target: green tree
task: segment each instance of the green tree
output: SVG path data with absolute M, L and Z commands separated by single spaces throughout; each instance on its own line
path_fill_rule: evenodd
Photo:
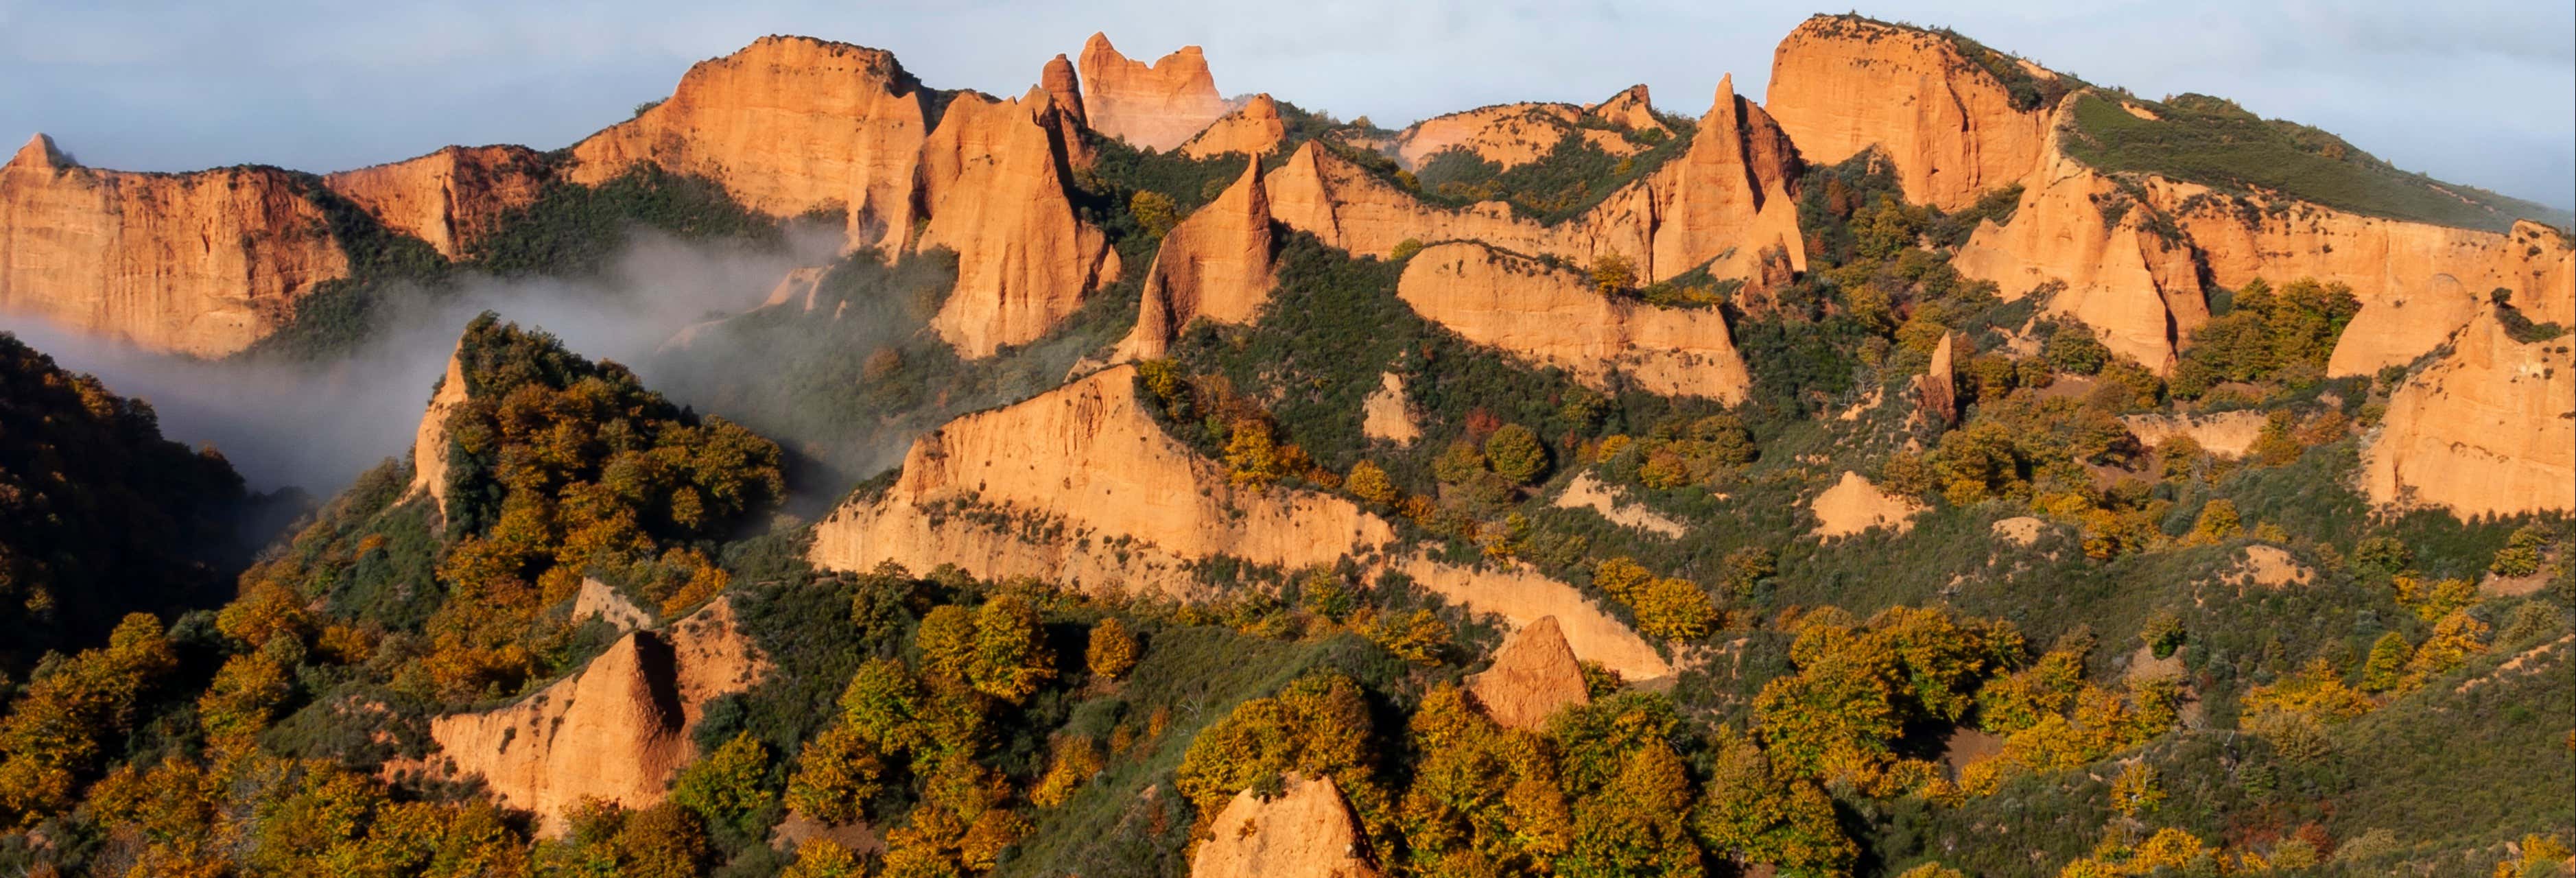
M 1053 657 L 1047 648 L 1035 608 L 1019 596 L 1006 594 L 988 601 L 977 611 L 974 626 L 974 656 L 971 667 L 971 682 L 977 690 L 1017 705 L 1054 677 Z
M 2414 652 L 2413 647 L 2400 632 L 2388 631 L 2375 641 L 2366 659 L 2361 684 L 2364 691 L 2377 693 L 2391 691 L 2399 686 Z
M 1177 206 L 1170 197 L 1158 192 L 1148 190 L 1135 193 L 1130 199 L 1129 210 L 1147 236 L 1158 238 L 1169 232 L 1181 219 Z
M 1517 486 L 1533 483 L 1548 467 L 1548 451 L 1534 432 L 1518 424 L 1509 424 L 1500 428 L 1486 440 L 1483 449 L 1485 457 L 1494 472 Z
M 672 800 L 696 813 L 706 825 L 729 826 L 744 834 L 756 833 L 760 827 L 751 825 L 751 820 L 774 802 L 776 795 L 765 785 L 769 769 L 769 749 L 746 730 L 733 737 L 710 754 L 681 771 L 672 788 Z

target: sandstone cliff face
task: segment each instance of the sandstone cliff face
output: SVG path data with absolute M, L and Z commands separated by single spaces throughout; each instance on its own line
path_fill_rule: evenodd
M 971 93 L 957 95 L 921 152 L 921 200 L 930 217 L 915 248 L 946 247 L 958 254 L 958 278 L 953 291 L 931 323 L 940 336 L 969 358 L 989 356 L 1002 346 L 1022 344 L 1039 338 L 1076 309 L 1089 290 L 1118 276 L 1117 259 L 1102 232 L 1079 219 L 1066 193 L 1067 155 L 1059 111 L 1043 90 L 1034 89 L 1024 98 L 1006 101 Z
M 1641 388 L 1657 394 L 1739 401 L 1749 392 L 1750 376 L 1732 344 L 1724 316 L 1714 309 L 1662 308 L 1601 295 L 1580 275 L 1472 242 L 1436 245 L 1413 257 L 1398 282 L 1398 296 L 1419 314 L 1473 342 L 1567 369 L 1583 382 L 1606 389 L 1612 372 L 1627 376 Z
M 2576 509 L 2576 362 L 2569 335 L 2529 345 L 2515 341 L 2490 307 L 2449 338 L 2450 352 L 2402 384 L 2392 395 L 2384 422 L 2363 450 L 2363 487 L 2375 504 L 2442 507 L 2460 518 Z
M 1183 155 L 1195 159 L 1211 158 L 1231 152 L 1257 157 L 1269 154 L 1285 139 L 1285 125 L 1278 112 L 1277 104 L 1267 93 L 1255 95 L 1239 109 L 1229 113 L 1187 141 L 1180 148 Z
M 1913 515 L 1923 510 L 1921 506 L 1906 498 L 1886 493 L 1864 477 L 1848 470 L 1837 484 L 1820 493 L 1812 502 L 1811 509 L 1821 521 L 1815 534 L 1828 539 L 1856 534 L 1883 526 L 1896 534 L 1910 530 Z
M 296 176 L 273 168 L 236 167 L 181 174 L 133 173 L 88 169 L 63 158 L 44 135 L 36 135 L 0 169 L 0 311 L 37 316 L 88 334 L 118 338 L 148 349 L 215 357 L 239 351 L 278 328 L 318 283 L 348 275 L 350 261 L 328 232 L 328 219 Z
M 1355 819 L 1333 780 L 1290 773 L 1283 776 L 1283 793 L 1265 802 L 1248 789 L 1240 793 L 1209 823 L 1214 835 L 1200 844 L 1192 857 L 1190 878 L 1372 878 L 1380 874 L 1363 855 L 1362 840 Z
M 1506 728 L 1530 730 L 1543 729 L 1548 718 L 1561 708 L 1589 703 L 1588 691 L 1579 663 L 1553 617 L 1543 617 L 1513 633 L 1497 649 L 1488 670 L 1467 678 L 1466 689 L 1477 705 L 1498 724 Z
M 1270 209 L 1258 156 L 1254 156 L 1239 179 L 1216 198 L 1167 232 L 1145 279 L 1135 326 L 1112 355 L 1115 362 L 1162 357 L 1182 330 L 1198 318 L 1231 325 L 1252 322 L 1276 284 Z
M 2145 447 L 2156 447 L 2178 436 L 2188 436 L 2206 452 L 2232 458 L 2243 457 L 2250 449 L 2268 422 L 2267 415 L 2258 411 L 2236 411 L 2202 415 L 2129 415 L 2122 418 L 2124 425 Z
M 2006 87 L 1963 56 L 1952 42 L 1932 33 L 1821 14 L 1807 20 L 1778 46 L 1764 104 L 1809 161 L 1833 165 L 1876 145 L 1887 153 L 1908 201 L 1953 209 L 1972 204 L 1983 191 L 2013 183 L 2031 171 L 2042 155 L 2048 113 L 2015 109 Z
M 1227 113 L 1226 106 L 1215 85 L 1199 46 L 1186 46 L 1150 65 L 1129 59 L 1117 51 L 1103 33 L 1090 36 L 1078 59 L 1084 106 L 1091 129 L 1143 149 L 1169 152 Z
M 670 778 L 694 755 L 690 734 L 709 700 L 746 689 L 766 672 L 766 661 L 737 627 L 728 601 L 720 599 L 663 631 L 632 631 L 577 673 L 515 704 L 485 712 L 445 716 L 431 720 L 431 735 L 445 760 L 452 763 L 454 778 L 482 776 L 499 802 L 536 812 L 549 835 L 563 831 L 563 809 L 585 797 L 598 797 L 638 809 L 661 801 Z
M 1402 378 L 1391 372 L 1382 372 L 1380 388 L 1363 399 L 1363 435 L 1370 439 L 1388 441 L 1400 446 L 1409 446 L 1421 438 L 1422 431 L 1412 416 Z
M 414 475 L 406 496 L 427 496 L 431 504 L 434 518 L 443 522 L 449 478 L 449 436 L 446 425 L 448 418 L 469 401 L 465 378 L 462 373 L 460 348 L 451 358 L 416 431 L 413 459 Z
M 576 164 L 567 172 L 573 182 L 597 184 L 645 163 L 714 180 L 745 205 L 773 216 L 792 216 L 821 208 L 846 211 L 851 246 L 870 246 L 900 239 L 911 227 L 912 184 L 918 155 L 929 132 L 921 87 L 889 52 L 807 38 L 771 36 L 731 55 L 693 65 L 669 99 L 572 147 Z
M 1338 497 L 1281 486 L 1258 491 L 1233 488 L 1221 467 L 1165 434 L 1137 395 L 1133 365 L 1108 368 L 1022 403 L 962 417 L 915 442 L 896 481 L 881 496 L 848 500 L 818 525 L 809 558 L 828 570 L 865 570 L 889 560 L 920 571 L 950 562 L 981 578 L 1034 576 L 1091 592 L 1119 588 L 1198 598 L 1203 590 L 1191 568 L 1219 555 L 1279 568 L 1295 568 L 1353 558 L 1374 569 L 1397 569 L 1450 600 L 1518 626 L 1555 615 L 1577 654 L 1615 669 L 1628 679 L 1651 679 L 1671 673 L 1651 647 L 1572 588 L 1524 569 L 1470 570 L 1429 561 L 1396 541 L 1390 524 Z
M 1717 277 L 1759 277 L 1773 262 L 1795 271 L 1805 269 L 1803 242 L 1785 183 L 1797 174 L 1796 152 L 1770 118 L 1732 92 L 1731 78 L 1723 83 L 1686 154 L 1614 193 L 1588 213 L 1551 225 L 1518 219 L 1499 201 L 1453 211 L 1431 206 L 1312 143 L 1299 149 L 1271 180 L 1272 207 L 1281 222 L 1356 254 L 1386 256 L 1402 241 L 1476 240 L 1521 253 L 1552 254 L 1584 265 L 1603 253 L 1630 258 L 1648 282 L 1666 279 L 1708 264 Z
M 2114 221 L 2106 221 L 2099 203 L 2119 196 L 2120 187 L 2109 178 L 2057 151 L 2052 137 L 2048 157 L 2022 183 L 2026 187 L 2008 226 L 1984 221 L 1951 261 L 1964 277 L 1995 282 L 2008 300 L 2027 296 L 2044 284 L 2057 283 L 2064 287 L 2042 304 L 2049 312 L 2072 317 L 2092 328 L 2108 348 L 2163 374 L 2171 369 L 2179 344 L 2208 317 L 2190 247 L 2146 230 L 2151 207 L 2133 206 Z
M 1936 348 L 1926 373 L 1915 378 L 1918 411 L 1937 425 L 1947 427 L 1958 415 L 1953 347 L 1955 335 L 1945 333 Z
M 374 216 L 388 228 L 420 238 L 448 259 L 462 259 L 470 248 L 495 231 L 503 214 L 536 201 L 548 174 L 539 155 L 526 147 L 504 145 L 479 147 L 451 146 L 405 161 L 324 175 L 324 185 Z

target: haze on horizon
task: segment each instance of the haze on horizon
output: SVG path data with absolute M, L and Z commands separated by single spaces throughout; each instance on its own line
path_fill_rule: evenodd
M 691 4 L 580 2 L 538 8 L 479 0 L 439 9 L 278 0 L 251 12 L 215 6 L 0 0 L 0 77 L 17 85 L 0 95 L 0 137 L 52 134 L 60 147 L 92 166 L 165 172 L 251 162 L 322 172 L 408 158 L 454 142 L 563 147 L 666 94 L 690 63 L 732 52 L 764 33 L 794 33 L 890 49 L 928 85 L 1016 95 L 1035 81 L 1041 63 L 1102 30 L 1128 55 L 1150 61 L 1186 43 L 1205 46 L 1219 88 L 1228 95 L 1264 91 L 1304 107 L 1392 127 L 1442 113 L 1516 100 L 1591 101 L 1644 81 L 1663 110 L 1697 115 L 1727 72 L 1746 96 L 1762 98 L 1774 44 L 1814 9 L 1792 5 L 1618 0 L 1584 4 L 1432 2 L 1397 5 L 1329 0 L 1311 3 L 1025 3 L 1008 0 L 835 4 L 794 0 L 753 0 L 716 9 Z M 2470 0 L 2434 6 L 2386 0 L 2349 3 L 2289 0 L 2258 9 L 2219 0 L 2109 3 L 2081 10 L 1994 0 L 1952 5 L 1900 0 L 1857 10 L 1878 18 L 1949 27 L 1992 46 L 2147 98 L 2192 91 L 2232 98 L 2256 113 L 2324 127 L 2403 168 L 2566 209 L 2576 201 L 2576 4 Z

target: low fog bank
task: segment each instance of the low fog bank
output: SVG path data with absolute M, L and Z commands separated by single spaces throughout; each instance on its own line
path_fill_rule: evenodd
M 439 291 L 400 296 L 377 311 L 378 330 L 357 354 L 336 360 L 311 362 L 212 360 L 149 352 L 12 314 L 3 327 L 68 369 L 95 374 L 115 393 L 147 400 L 157 411 L 164 437 L 190 445 L 211 444 L 233 463 L 254 491 L 298 487 L 327 499 L 378 462 L 408 454 L 420 416 L 465 324 L 482 311 L 554 333 L 576 354 L 627 364 L 658 389 L 650 355 L 672 335 L 693 323 L 756 306 L 792 268 L 832 261 L 840 241 L 835 230 L 792 233 L 785 248 L 685 242 L 656 233 L 639 233 L 599 277 L 582 279 L 466 277 Z M 674 393 L 675 402 L 722 413 L 722 401 L 689 399 Z

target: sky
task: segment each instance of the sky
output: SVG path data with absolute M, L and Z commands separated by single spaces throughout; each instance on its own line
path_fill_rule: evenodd
M 1104 30 L 1127 55 L 1152 59 L 1184 44 L 1204 45 L 1219 89 L 1230 95 L 1264 91 L 1307 108 L 1391 126 L 1444 112 L 1515 100 L 1592 101 L 1644 81 L 1663 110 L 1696 115 L 1708 107 L 1720 76 L 1733 71 L 1737 90 L 1760 99 L 1776 42 L 1815 8 L 1707 0 L 1569 2 L 1348 0 L 1149 2 L 857 2 L 618 0 L 420 4 L 283 1 L 226 3 L 0 0 L 0 134 L 12 145 L 41 130 L 86 165 L 166 172 L 251 162 L 322 172 L 408 158 L 453 142 L 565 146 L 666 94 L 691 62 L 732 52 L 764 33 L 801 34 L 890 49 L 927 85 L 1016 95 L 1035 81 L 1043 61 Z M 1856 10 L 1879 18 L 1950 27 L 1992 46 L 2147 98 L 2192 91 L 2230 97 L 2255 112 L 2323 127 L 2404 168 L 2564 208 L 2576 201 L 2576 3 L 2559 0 L 2360 0 L 2073 2 L 1895 0 Z

